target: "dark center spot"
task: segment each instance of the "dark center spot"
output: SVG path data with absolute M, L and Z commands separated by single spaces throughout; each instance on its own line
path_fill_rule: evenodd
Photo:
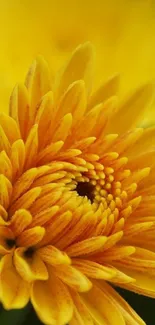
M 32 257 L 34 253 L 34 248 L 33 247 L 29 247 L 24 253 L 25 258 L 32 258 Z
M 87 196 L 87 197 L 91 202 L 92 203 L 93 203 L 94 197 L 93 190 L 94 192 L 94 186 L 88 182 L 79 182 L 77 185 L 76 190 L 79 195 L 80 196 L 85 197 L 83 196 Z
M 14 239 L 6 239 L 6 243 L 7 245 L 10 249 L 13 248 L 16 244 L 16 243 Z

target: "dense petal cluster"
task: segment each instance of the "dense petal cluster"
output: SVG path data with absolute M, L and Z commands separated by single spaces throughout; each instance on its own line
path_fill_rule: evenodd
M 91 325 L 96 324 L 105 325 L 144 325 L 143 321 L 118 294 L 113 287 L 118 286 L 155 298 L 155 246 L 154 242 L 155 230 L 155 151 L 154 147 L 155 127 L 146 129 L 140 128 L 146 109 L 152 98 L 152 84 L 140 86 L 131 96 L 120 103 L 117 99 L 119 80 L 117 75 L 112 77 L 97 90 L 92 92 L 92 66 L 93 52 L 90 44 L 86 43 L 75 50 L 67 64 L 56 76 L 52 84 L 48 67 L 43 57 L 38 57 L 29 70 L 25 84 L 16 85 L 10 99 L 10 115 L 1 114 L 0 119 L 0 285 L 0 300 L 6 309 L 23 308 L 30 299 L 42 322 L 49 325 Z

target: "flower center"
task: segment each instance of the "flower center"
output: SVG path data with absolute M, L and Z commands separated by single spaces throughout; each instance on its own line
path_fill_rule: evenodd
M 94 187 L 91 183 L 87 182 L 79 182 L 77 185 L 76 190 L 79 195 L 80 196 L 85 197 L 83 196 L 87 196 L 87 197 L 91 202 L 92 203 L 93 203 L 94 197 Z

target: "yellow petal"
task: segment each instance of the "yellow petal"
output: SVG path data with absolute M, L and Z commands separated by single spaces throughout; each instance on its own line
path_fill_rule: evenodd
M 65 283 L 69 286 L 77 291 L 82 292 L 88 291 L 91 289 L 92 285 L 90 281 L 87 277 L 74 267 L 69 265 L 61 265 L 61 267 L 52 267 L 52 269 L 55 275 L 57 276 Z
M 104 292 L 115 305 L 121 313 L 126 323 L 126 324 L 137 325 L 146 325 L 145 323 L 130 306 L 112 287 L 108 284 L 105 282 L 99 283 L 99 281 L 97 285 L 104 291 Z
M 69 113 L 65 115 L 60 122 L 53 136 L 52 141 L 56 142 L 61 140 L 62 141 L 64 142 L 67 138 L 70 132 L 72 124 L 72 114 Z
M 22 141 L 21 139 L 14 142 L 11 148 L 11 155 L 10 159 L 12 164 L 13 177 L 13 181 L 14 180 L 22 174 L 20 173 L 22 173 L 25 161 L 25 146 L 23 140 Z
M 123 259 L 123 258 L 133 254 L 134 252 L 135 254 L 135 247 L 131 246 L 126 246 L 121 245 L 113 247 L 110 249 L 106 250 L 103 254 L 103 261 L 109 261 L 114 260 Z
M 35 124 L 38 124 L 38 134 L 39 144 L 39 148 L 43 148 L 44 146 L 46 135 L 46 134 L 48 130 L 51 125 L 51 120 L 55 120 L 54 119 L 56 108 L 53 103 L 53 95 L 52 91 L 50 91 L 42 97 L 41 102 L 37 111 L 37 113 L 35 119 Z M 42 136 L 44 133 L 44 137 Z
M 136 141 L 134 145 L 128 149 L 127 154 L 132 157 L 137 156 L 137 154 L 149 151 L 154 147 L 155 137 L 155 127 L 152 127 L 144 129 L 143 133 L 139 139 L 140 140 Z
M 19 209 L 19 211 L 18 209 L 12 217 L 11 220 L 11 229 L 12 229 L 14 234 L 16 235 L 14 236 L 17 236 L 24 231 L 25 227 L 26 229 L 27 227 L 31 222 L 32 221 L 32 217 L 28 210 L 23 209 Z
M 36 281 L 32 284 L 31 297 L 31 301 L 34 308 L 37 314 L 40 319 L 44 324 L 53 325 L 57 325 L 57 307 L 55 299 L 52 294 L 51 288 L 49 282 L 50 281 Z
M 91 255 L 95 253 L 101 251 L 104 246 L 107 240 L 107 237 L 103 236 L 97 236 L 99 237 L 95 237 L 89 238 L 85 240 L 74 244 L 70 246 L 65 250 L 69 256 L 76 257 L 74 256 L 87 255 Z
M 92 47 L 90 43 L 86 43 L 84 44 L 79 46 L 73 53 L 69 61 L 66 66 L 58 77 L 57 77 L 55 86 L 57 90 L 57 96 L 60 97 L 66 90 L 70 84 L 77 80 L 81 80 L 81 79 L 85 81 L 88 90 L 89 92 L 91 87 L 92 71 L 93 51 Z
M 55 247 L 51 245 L 48 246 L 40 248 L 37 252 L 44 262 L 50 265 L 56 265 L 67 264 L 71 264 L 71 260 L 70 259 L 66 253 L 59 250 Z
M 33 221 L 32 219 L 31 227 L 37 226 L 38 225 L 42 226 L 47 222 L 53 219 L 51 218 L 56 215 L 55 214 L 58 212 L 59 208 L 59 206 L 54 205 L 53 207 L 52 205 L 52 207 L 42 211 L 39 213 L 33 216 Z
M 77 268 L 80 271 L 87 276 L 91 278 L 108 280 L 114 277 L 115 277 L 116 273 L 115 270 L 109 267 L 102 265 L 99 264 L 95 262 L 87 260 L 81 259 L 73 259 L 73 266 Z
M 70 289 L 71 294 L 74 304 L 74 312 L 73 317 L 70 323 L 72 325 L 94 325 L 93 319 L 92 318 L 89 312 L 89 311 L 83 302 L 79 294 L 74 291 L 75 290 Z
M 143 222 L 143 220 L 141 221 L 136 223 L 130 224 L 126 224 L 126 226 L 124 230 L 124 239 L 129 238 L 130 238 L 136 235 L 136 237 L 150 229 L 154 224 L 154 222 L 148 222 L 150 221 Z
M 134 283 L 135 281 L 135 279 L 134 278 L 119 270 L 117 267 L 111 266 L 111 267 L 116 273 L 116 275 L 108 281 L 110 281 L 110 282 L 115 284 L 116 285 L 120 285 L 120 286 L 125 284 L 125 285 L 129 283 L 130 285 L 130 283 Z
M 135 248 L 135 252 L 133 255 L 126 257 L 123 259 L 119 261 L 119 259 L 117 262 L 119 266 L 119 264 L 121 265 L 128 268 L 129 269 L 147 273 L 154 275 L 155 275 L 155 253 L 150 251 L 149 250 L 138 247 Z
M 55 277 L 53 273 L 51 273 L 50 280 L 50 285 L 52 289 L 52 294 L 55 299 L 57 304 L 57 308 L 58 316 L 57 315 L 58 320 L 58 324 L 67 324 L 71 320 L 73 313 L 73 304 L 72 299 L 70 295 L 66 285 L 56 276 Z
M 102 290 L 94 284 L 91 290 L 87 293 L 82 293 L 81 297 L 88 309 L 92 317 L 97 323 L 97 324 L 104 325 L 108 324 L 113 325 L 125 325 L 125 322 L 123 317 L 120 311 L 115 304 L 113 300 L 110 299 L 109 295 Z
M 62 147 L 63 147 L 64 143 L 63 141 L 59 141 L 52 143 L 44 148 L 44 149 L 40 151 L 40 152 L 37 156 L 37 165 L 42 165 L 48 163 L 49 163 L 54 159 L 55 155 L 59 152 Z
M 17 245 L 25 247 L 28 247 L 33 246 L 37 244 L 41 241 L 44 236 L 45 232 L 45 229 L 43 227 L 37 226 L 30 229 L 28 229 L 24 231 L 18 236 L 17 241 Z
M 153 149 L 152 151 L 148 151 L 142 154 L 138 154 L 140 155 L 133 157 L 135 158 L 131 158 L 131 160 L 129 160 L 127 165 L 131 170 L 140 169 L 150 166 L 150 167 L 154 165 L 155 157 L 155 152 Z
M 76 128 L 74 136 L 76 137 L 76 140 L 82 139 L 84 137 L 95 136 L 95 130 L 93 134 L 93 130 L 95 127 L 99 118 L 101 112 L 103 108 L 103 104 L 99 104 L 93 108 L 89 111 L 88 112 L 83 118 L 80 122 L 77 128 Z M 104 123 L 103 126 L 104 128 Z M 87 129 L 86 127 L 87 124 Z
M 110 78 L 104 83 L 94 92 L 90 98 L 89 102 L 89 106 L 87 107 L 91 108 L 103 102 L 111 97 L 111 96 L 116 95 L 117 95 L 119 87 L 119 75 L 114 75 L 114 76 Z
M 30 113 L 30 119 L 33 123 L 35 116 L 37 108 L 37 104 L 38 104 L 42 96 L 46 94 L 50 89 L 51 88 L 50 81 L 50 76 L 48 66 L 45 60 L 40 56 L 37 57 L 37 58 L 32 64 L 26 78 L 26 82 L 25 83 L 29 93 L 30 99 L 30 108 L 31 106 Z
M 58 120 L 64 116 L 69 113 L 72 113 L 73 117 L 73 121 L 74 127 L 77 123 L 77 121 L 81 119 L 86 109 L 86 103 L 85 86 L 83 80 L 80 80 L 73 82 L 68 88 L 62 97 L 58 106 L 58 111 L 56 117 L 57 121 Z
M 37 157 L 38 147 L 38 126 L 39 125 L 35 124 L 30 131 L 30 132 L 27 138 L 25 145 L 25 167 L 24 165 L 25 170 L 30 168 L 31 167 L 35 166 L 36 161 Z
M 146 132 L 141 128 L 137 128 L 130 131 L 124 133 L 120 136 L 118 138 L 115 143 L 114 147 L 113 148 L 120 154 L 121 154 L 127 151 L 128 154 L 128 148 L 129 150 L 134 147 L 134 146 L 138 141 L 140 137 L 140 140 L 143 136 L 143 132 Z
M 10 202 L 12 191 L 12 185 L 10 181 L 2 174 L 0 174 L 0 203 L 6 210 L 8 207 Z
M 112 133 L 110 132 L 121 134 L 126 131 L 137 126 L 138 122 L 143 119 L 144 115 L 144 113 L 147 107 L 152 99 L 153 90 L 153 86 L 150 84 L 146 84 L 135 91 L 134 94 L 129 97 L 125 102 L 121 104 L 117 112 L 112 119 L 107 131 L 108 133 Z
M 10 214 L 12 215 L 14 214 L 16 210 L 21 209 L 19 208 L 29 209 L 31 206 L 39 196 L 41 192 L 41 188 L 39 187 L 35 187 L 37 188 L 34 188 L 30 190 L 24 194 L 16 201 L 11 206 L 9 210 Z
M 1 113 L 0 116 L 0 124 L 2 127 L 10 143 L 11 144 L 20 138 L 20 134 L 16 121 L 8 115 L 7 115 L 3 113 Z M 11 133 L 10 131 L 11 129 Z
M 8 218 L 8 214 L 4 207 L 1 205 L 0 206 L 0 215 L 6 222 Z
M 24 193 L 29 189 L 35 178 L 37 174 L 37 168 L 33 168 L 31 169 L 30 169 L 24 173 L 22 175 L 16 182 L 13 187 L 12 200 L 13 203 L 16 200 Z
M 5 309 L 19 309 L 25 307 L 29 300 L 29 284 L 24 281 L 19 275 L 14 267 L 11 254 L 8 254 L 2 258 L 0 264 L 0 294 L 1 301 Z
M 51 243 L 55 243 L 59 238 L 59 234 L 60 236 L 63 234 L 63 230 L 69 225 L 72 219 L 72 213 L 69 211 L 67 211 L 63 213 L 58 215 L 56 219 L 55 217 L 55 220 L 51 222 L 51 224 L 47 227 L 45 235 L 41 243 L 39 244 L 42 246 Z M 59 248 L 57 244 L 56 246 Z
M 56 324 L 64 325 L 69 322 L 72 317 L 73 311 L 73 304 L 69 293 L 66 286 L 52 273 L 51 273 L 48 281 L 36 281 L 32 286 L 31 297 L 31 301 L 36 312 L 43 323 L 51 325 L 58 325 Z
M 123 235 L 123 231 L 121 231 L 113 235 L 111 235 L 108 237 L 104 247 L 104 251 L 105 251 L 110 248 L 114 246 L 119 240 L 120 242 L 120 238 L 121 239 Z
M 88 211 L 81 216 L 81 218 L 78 218 L 77 223 L 72 226 L 72 228 L 69 228 L 65 237 L 62 237 L 59 242 L 58 240 L 57 247 L 61 249 L 67 248 L 70 245 L 75 241 L 79 241 L 81 236 L 85 234 L 85 232 L 92 223 L 93 215 L 92 211 Z M 72 206 L 75 212 L 75 208 L 73 203 L 72 201 Z M 84 245 L 82 247 L 84 250 Z M 80 208 L 79 209 L 80 211 Z
M 31 250 L 30 253 L 30 257 L 27 255 L 29 255 L 29 251 L 24 248 L 17 248 L 15 251 L 14 255 L 14 259 L 13 259 L 16 269 L 21 277 L 25 280 L 25 281 L 30 282 L 37 280 L 47 280 L 48 278 L 48 272 L 46 267 L 44 263 L 37 253 L 33 252 L 31 257 Z
M 5 151 L 1 151 L 0 154 L 0 174 L 2 174 L 8 178 L 10 182 L 11 180 L 12 182 L 12 165 L 10 160 Z
M 41 187 L 37 187 L 33 189 L 35 190 L 34 194 L 36 191 L 36 189 L 40 189 L 40 193 L 39 190 L 37 190 L 38 194 L 37 196 L 38 200 L 36 200 L 36 201 L 31 208 L 30 211 L 33 215 L 37 214 L 44 210 L 49 208 L 56 204 L 56 203 L 61 196 L 62 195 L 62 191 L 57 189 L 58 190 L 53 190 L 49 193 L 46 194 L 41 197 L 38 196 L 41 194 Z M 29 192 L 32 191 L 31 189 Z
M 9 141 L 2 127 L 1 126 L 0 124 L 0 151 L 4 150 L 8 156 L 10 156 L 11 146 Z
M 121 288 L 122 287 L 128 290 L 150 297 L 155 298 L 155 276 L 144 273 L 143 272 L 130 269 L 127 267 L 122 266 L 120 267 L 119 265 L 119 269 L 125 273 L 130 277 L 131 277 L 136 280 L 134 283 L 129 283 L 121 284 Z M 118 269 L 118 266 L 117 267 Z
M 11 116 L 16 122 L 19 126 L 21 134 L 23 140 L 25 140 L 30 129 L 31 124 L 30 123 L 30 106 L 29 97 L 27 89 L 24 84 L 20 84 L 16 86 L 13 91 L 10 100 L 10 107 L 9 111 Z

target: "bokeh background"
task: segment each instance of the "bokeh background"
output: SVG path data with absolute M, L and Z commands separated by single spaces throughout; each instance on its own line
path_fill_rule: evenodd
M 120 90 L 120 97 L 125 96 L 126 93 L 145 82 L 155 80 L 155 0 L 149 0 L 51 0 L 0 0 L 0 48 L 0 111 L 8 111 L 9 98 L 12 89 L 16 83 L 24 80 L 26 73 L 31 62 L 38 54 L 42 54 L 48 62 L 53 75 L 60 68 L 64 61 L 78 44 L 87 41 L 91 41 L 94 45 L 96 53 L 96 63 L 94 79 L 94 87 L 101 82 L 110 76 L 116 73 L 120 73 L 121 77 Z M 151 299 L 133 294 L 126 291 L 120 290 L 121 293 L 146 322 L 149 325 L 155 325 L 155 301 Z M 30 305 L 23 310 L 6 312 L 0 307 L 0 324 L 4 325 L 41 324 L 35 315 Z M 151 125 L 155 123 L 154 102 L 148 113 L 148 119 L 147 123 Z

